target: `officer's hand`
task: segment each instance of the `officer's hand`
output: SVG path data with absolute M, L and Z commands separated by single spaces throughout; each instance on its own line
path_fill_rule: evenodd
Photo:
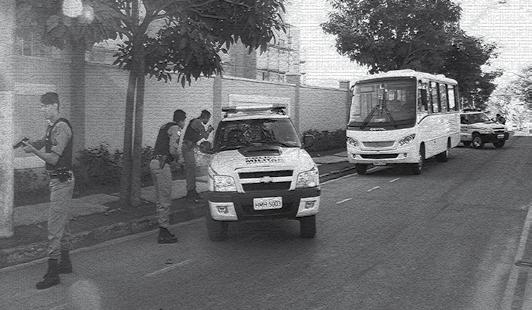
M 23 142 L 25 146 L 24 146 L 23 150 L 27 153 L 35 153 L 37 150 L 28 142 L 30 141 L 25 141 Z
M 211 132 L 214 130 L 214 127 L 211 125 L 208 126 L 208 131 Z

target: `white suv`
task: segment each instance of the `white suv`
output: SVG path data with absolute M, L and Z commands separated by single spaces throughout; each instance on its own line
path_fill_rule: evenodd
M 505 126 L 489 118 L 484 112 L 478 111 L 472 111 L 466 110 L 460 114 L 460 133 L 461 141 L 466 147 L 471 145 L 475 148 L 482 148 L 485 143 L 492 143 L 497 148 L 502 148 L 509 137 L 509 134 Z
M 206 224 L 210 240 L 214 241 L 227 239 L 228 222 L 282 218 L 294 219 L 300 221 L 300 236 L 306 238 L 314 238 L 316 231 L 316 222 L 315 217 L 319 210 L 320 198 L 319 173 L 316 165 L 309 154 L 303 148 L 297 133 L 290 119 L 284 112 L 287 106 L 272 105 L 269 107 L 223 108 L 224 117 L 219 124 L 215 134 L 211 151 L 213 155 L 208 169 L 209 189 L 205 194 L 208 201 L 208 211 L 206 215 Z M 312 143 L 313 136 L 305 136 L 307 144 Z

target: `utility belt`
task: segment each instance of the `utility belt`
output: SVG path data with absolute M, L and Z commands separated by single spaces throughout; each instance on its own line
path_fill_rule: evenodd
M 165 163 L 169 163 L 173 161 L 173 156 L 171 155 L 162 155 L 158 154 L 160 155 L 153 155 L 151 159 L 153 160 L 164 161 Z
M 65 182 L 73 179 L 73 173 L 70 169 L 66 168 L 56 168 L 58 169 L 51 170 L 47 170 L 48 176 L 49 174 L 50 179 L 57 179 L 61 182 Z

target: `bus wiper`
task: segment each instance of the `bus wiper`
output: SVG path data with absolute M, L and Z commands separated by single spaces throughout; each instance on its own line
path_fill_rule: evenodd
M 372 108 L 372 109 L 368 115 L 364 120 L 360 128 L 361 130 L 365 128 L 369 123 L 373 117 L 376 111 L 380 108 L 380 104 L 379 104 Z

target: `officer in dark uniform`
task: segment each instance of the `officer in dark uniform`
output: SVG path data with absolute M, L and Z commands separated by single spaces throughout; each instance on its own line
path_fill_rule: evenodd
M 210 111 L 202 110 L 200 117 L 194 119 L 190 121 L 185 131 L 183 145 L 182 144 L 185 167 L 187 195 L 187 200 L 198 201 L 200 197 L 196 190 L 196 166 L 195 151 L 198 147 L 197 142 L 203 139 L 207 139 L 209 135 L 214 129 L 210 124 L 209 127 L 206 131 L 204 126 L 209 122 L 211 115 Z
M 69 256 L 70 244 L 70 237 L 69 226 L 71 202 L 74 186 L 74 176 L 72 170 L 72 127 L 67 119 L 59 117 L 59 99 L 56 92 L 48 92 L 41 96 L 41 106 L 48 124 L 45 136 L 42 140 L 25 142 L 25 152 L 34 154 L 45 161 L 45 166 L 50 178 L 49 182 L 50 194 L 50 208 L 48 220 L 48 238 L 49 242 L 48 253 L 48 270 L 41 281 L 36 284 L 36 289 L 45 289 L 60 283 L 59 273 L 72 273 L 72 264 Z M 40 150 L 44 147 L 44 151 Z
M 175 110 L 173 117 L 173 122 L 168 122 L 160 127 L 154 148 L 153 157 L 150 163 L 150 169 L 156 192 L 156 196 L 157 200 L 156 205 L 159 228 L 158 243 L 163 244 L 177 242 L 177 237 L 168 231 L 169 221 L 169 216 L 172 192 L 172 176 L 170 167 L 170 163 L 174 161 L 182 164 L 183 158 L 179 145 L 181 134 L 185 122 L 186 116 L 185 112 L 181 110 Z

